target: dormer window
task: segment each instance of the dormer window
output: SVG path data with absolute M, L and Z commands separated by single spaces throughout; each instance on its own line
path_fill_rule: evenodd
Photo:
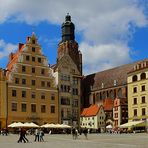
M 35 44 L 35 40 L 32 40 L 32 44 Z

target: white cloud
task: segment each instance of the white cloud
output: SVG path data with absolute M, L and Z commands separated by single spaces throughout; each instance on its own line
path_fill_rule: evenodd
M 84 43 L 80 44 L 80 49 L 82 49 L 83 60 L 84 64 L 84 71 L 85 73 L 96 72 L 98 69 L 103 70 L 114 67 L 120 65 L 124 64 L 122 63 L 127 63 L 131 61 L 130 56 L 130 49 L 126 46 L 125 45 L 120 43 L 116 44 L 103 44 L 96 46 L 97 45 L 91 46 L 87 43 Z
M 65 14 L 68 12 L 71 14 L 73 22 L 75 23 L 77 31 L 82 32 L 82 36 L 83 40 L 80 46 L 83 51 L 83 55 L 84 63 L 88 68 L 92 67 L 96 71 L 115 66 L 119 64 L 123 64 L 131 60 L 130 53 L 130 48 L 128 47 L 128 43 L 132 38 L 135 27 L 143 27 L 147 26 L 148 22 L 146 18 L 145 7 L 145 3 L 141 3 L 137 0 L 83 0 L 74 0 L 76 1 L 68 0 L 58 0 L 54 1 L 50 0 L 27 0 L 23 1 L 17 0 L 1 0 L 0 11 L 0 23 L 7 21 L 18 21 L 25 22 L 29 24 L 39 23 L 41 21 L 47 21 L 51 23 L 57 24 L 61 24 L 63 22 Z M 92 59 L 89 58 L 90 53 L 92 55 Z M 110 58 L 106 56 L 110 54 Z M 91 71 L 88 69 L 84 71 Z M 114 54 L 112 57 L 112 52 Z M 103 57 L 103 61 L 101 57 Z
M 17 49 L 17 45 L 11 44 L 12 43 L 7 43 L 2 39 L 0 39 L 0 59 L 1 59 L 7 56 L 12 52 L 13 52 Z

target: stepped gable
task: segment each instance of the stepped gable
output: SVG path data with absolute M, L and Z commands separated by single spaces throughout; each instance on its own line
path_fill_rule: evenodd
M 90 107 L 86 108 L 84 108 L 81 114 L 81 116 L 89 117 L 90 116 L 96 116 L 101 107 L 100 105 L 100 107 L 97 105 L 91 105 Z
M 9 57 L 9 61 L 6 67 L 6 70 L 10 71 L 9 72 L 13 69 L 13 65 L 17 62 L 19 55 L 22 51 L 24 47 L 25 44 L 19 43 L 18 51 L 15 53 L 10 53 Z
M 98 90 L 106 88 L 114 87 L 115 86 L 114 83 L 115 80 L 117 84 L 115 85 L 118 86 L 127 84 L 127 75 L 133 68 L 136 64 L 140 62 L 139 60 L 138 62 L 136 62 L 124 65 L 110 69 L 100 72 L 99 72 L 85 76 L 84 80 L 83 78 L 83 84 L 84 82 L 85 86 L 91 86 L 93 90 Z M 102 86 L 103 83 L 103 88 Z

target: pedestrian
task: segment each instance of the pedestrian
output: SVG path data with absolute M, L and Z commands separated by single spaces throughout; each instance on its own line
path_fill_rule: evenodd
M 39 130 L 37 129 L 35 129 L 35 140 L 33 141 L 36 141 L 36 139 L 39 143 Z
M 23 128 L 21 128 L 20 132 L 20 136 L 18 142 L 19 143 L 20 142 L 24 142 L 25 143 L 30 141 L 25 137 L 26 133 L 26 130 Z
M 39 130 L 39 140 L 40 142 L 45 140 L 43 138 L 44 134 L 43 130 Z
M 88 139 L 87 136 L 88 131 L 86 127 L 85 127 L 83 131 L 85 138 Z
M 73 139 L 76 139 L 76 129 L 74 128 L 72 128 L 72 133 Z

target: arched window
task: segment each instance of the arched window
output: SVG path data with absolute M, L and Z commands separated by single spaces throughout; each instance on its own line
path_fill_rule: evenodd
M 133 82 L 137 81 L 137 75 L 134 75 L 132 79 Z
M 114 91 L 112 89 L 110 92 L 110 98 L 114 99 Z
M 120 88 L 118 91 L 118 97 L 121 98 L 122 98 L 122 90 Z
M 141 80 L 144 79 L 146 79 L 146 73 L 142 73 L 140 76 Z

